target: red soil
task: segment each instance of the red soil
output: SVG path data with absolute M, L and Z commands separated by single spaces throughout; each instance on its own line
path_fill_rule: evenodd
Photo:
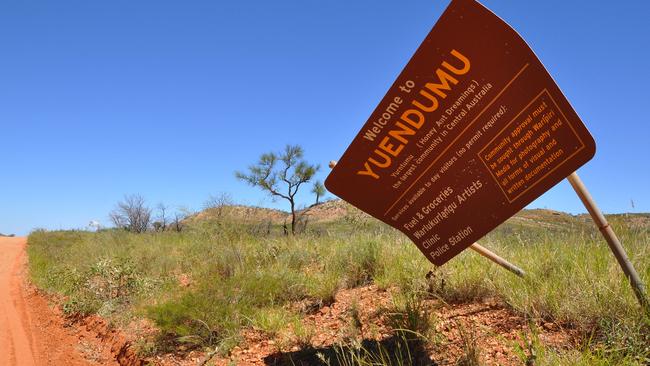
M 98 317 L 90 317 L 73 324 L 64 317 L 58 308 L 50 305 L 46 297 L 26 281 L 27 257 L 25 252 L 26 238 L 8 238 L 0 237 L 0 365 L 15 366 L 33 366 L 46 365 L 69 366 L 104 365 L 141 365 L 140 361 L 135 357 L 129 343 L 119 334 Z

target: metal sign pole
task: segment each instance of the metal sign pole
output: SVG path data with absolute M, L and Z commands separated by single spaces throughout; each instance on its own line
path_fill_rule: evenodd
M 593 220 L 606 240 L 611 250 L 629 281 L 640 304 L 645 311 L 650 314 L 650 304 L 648 301 L 644 285 L 628 257 L 618 238 L 586 188 L 575 171 L 567 178 L 591 216 Z
M 470 246 L 470 248 L 478 253 L 482 256 L 489 259 L 495 263 L 511 272 L 520 277 L 524 277 L 525 273 L 522 269 L 511 263 L 506 260 L 495 253 L 477 243 L 475 243 Z M 332 170 L 336 166 L 337 162 L 333 160 L 329 162 L 329 166 Z
M 489 259 L 495 263 L 508 270 L 518 276 L 524 278 L 525 272 L 520 268 L 504 259 L 493 252 L 482 246 L 477 243 L 474 243 L 469 247 L 484 257 Z

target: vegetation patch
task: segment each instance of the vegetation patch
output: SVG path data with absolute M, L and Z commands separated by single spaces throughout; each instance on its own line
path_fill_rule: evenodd
M 339 219 L 312 222 L 299 234 L 286 236 L 281 224 L 270 224 L 266 230 L 254 229 L 258 223 L 238 222 L 223 215 L 183 221 L 182 229 L 136 232 L 120 229 L 101 230 L 95 233 L 76 231 L 34 231 L 29 238 L 30 273 L 38 287 L 64 296 L 64 311 L 76 316 L 98 313 L 120 326 L 143 316 L 152 320 L 159 332 L 158 338 L 142 341 L 142 352 L 149 354 L 177 349 L 216 349 L 226 355 L 245 340 L 244 333 L 253 331 L 276 346 L 277 360 L 284 360 L 291 349 L 307 350 L 323 364 L 375 364 L 382 356 L 382 347 L 393 350 L 399 343 L 360 343 L 382 333 L 372 327 L 388 326 L 394 339 L 422 343 L 429 353 L 441 348 L 441 322 L 435 315 L 439 309 L 454 309 L 455 305 L 493 301 L 536 324 L 548 324 L 572 330 L 578 337 L 578 345 L 570 349 L 558 349 L 528 335 L 528 343 L 520 343 L 520 359 L 535 357 L 536 364 L 642 364 L 650 359 L 650 322 L 643 314 L 618 265 L 596 229 L 580 217 L 535 211 L 521 213 L 487 236 L 481 243 L 526 270 L 523 280 L 468 250 L 441 268 L 434 268 L 407 239 L 394 230 L 350 209 L 339 209 Z M 348 343 L 313 353 L 313 339 L 322 331 L 304 320 L 336 306 L 337 292 L 371 284 L 390 297 L 390 305 L 369 318 L 357 304 L 349 308 L 341 322 L 345 324 Z M 616 216 L 610 219 L 646 285 L 650 288 L 650 226 L 635 217 Z M 464 365 L 479 362 L 476 335 L 485 333 L 466 324 L 459 348 L 466 351 L 456 359 Z

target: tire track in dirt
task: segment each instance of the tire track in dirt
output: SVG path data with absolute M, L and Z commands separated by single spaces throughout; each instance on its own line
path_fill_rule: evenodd
M 0 248 L 1 252 L 0 259 L 0 365 L 15 365 L 36 366 L 32 346 L 33 342 L 25 327 L 25 320 L 24 301 L 21 294 L 19 273 L 24 254 L 25 238 L 0 238 Z

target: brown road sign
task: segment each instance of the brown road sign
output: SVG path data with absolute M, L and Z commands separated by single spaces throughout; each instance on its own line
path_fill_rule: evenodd
M 329 191 L 408 235 L 433 264 L 442 265 L 531 202 L 592 158 L 595 152 L 594 140 L 554 81 L 526 43 L 511 27 L 482 5 L 472 0 L 453 0 L 355 138 L 324 183 Z

